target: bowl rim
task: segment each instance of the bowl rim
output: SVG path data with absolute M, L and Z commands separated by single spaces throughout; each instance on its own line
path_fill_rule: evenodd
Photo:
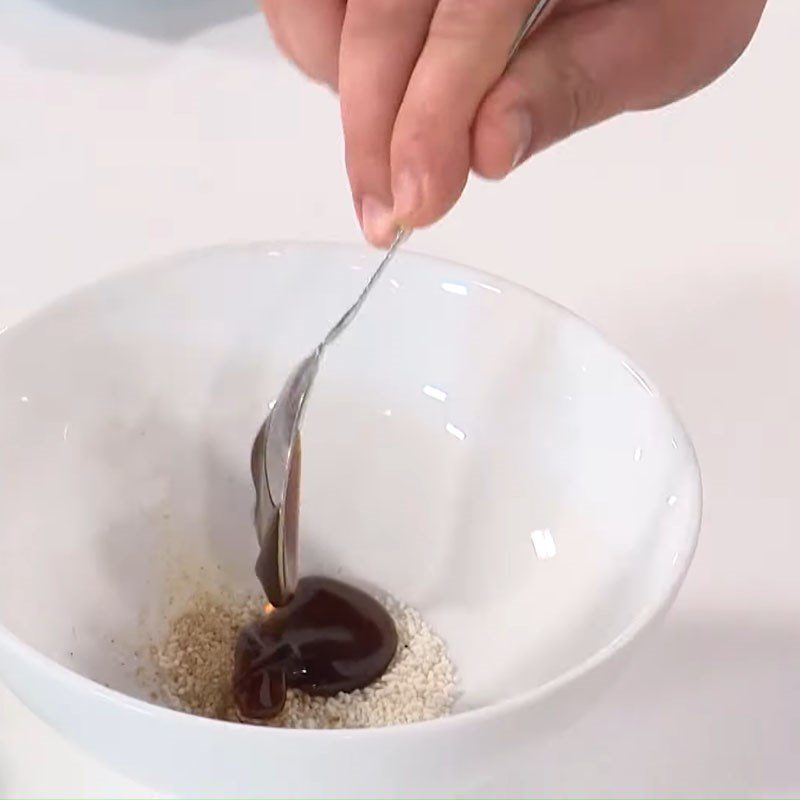
M 583 660 L 537 687 L 487 705 L 468 709 L 430 720 L 371 728 L 308 729 L 248 725 L 198 716 L 137 698 L 99 683 L 63 665 L 22 640 L 0 621 L 0 646 L 20 658 L 29 660 L 43 671 L 51 673 L 55 680 L 76 690 L 90 693 L 109 705 L 120 706 L 134 713 L 179 724 L 208 726 L 208 730 L 237 731 L 237 735 L 321 740 L 399 737 L 410 735 L 445 733 L 470 724 L 487 722 L 513 713 L 544 700 L 610 661 L 669 609 L 684 581 L 697 548 L 703 513 L 703 490 L 701 470 L 695 447 L 676 408 L 628 354 L 606 337 L 600 329 L 563 305 L 525 286 L 485 271 L 448 259 L 405 248 L 397 257 L 410 256 L 433 261 L 509 291 L 520 293 L 580 323 L 620 357 L 634 376 L 652 396 L 660 402 L 682 435 L 695 477 L 696 503 L 686 527 L 686 542 L 674 563 L 675 569 L 661 596 L 638 612 L 618 635 Z M 168 269 L 181 262 L 220 253 L 272 251 L 289 248 L 350 251 L 360 255 L 380 252 L 363 244 L 319 240 L 272 239 L 236 241 L 175 251 L 139 261 L 94 280 L 79 285 L 40 307 L 3 331 L 12 336 L 88 292 L 137 274 Z

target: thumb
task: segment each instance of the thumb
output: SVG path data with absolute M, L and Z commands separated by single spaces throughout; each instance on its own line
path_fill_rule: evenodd
M 723 72 L 744 49 L 757 23 L 763 3 L 758 0 L 616 0 L 568 12 L 551 20 L 523 46 L 512 64 L 483 101 L 472 128 L 472 169 L 488 178 L 501 178 L 526 158 L 577 131 L 625 111 L 658 107 L 699 89 Z

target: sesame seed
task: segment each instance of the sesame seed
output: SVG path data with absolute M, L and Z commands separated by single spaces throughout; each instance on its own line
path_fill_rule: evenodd
M 370 686 L 331 697 L 311 696 L 296 690 L 289 690 L 284 711 L 269 723 L 273 726 L 291 728 L 350 728 L 381 727 L 433 719 L 450 713 L 457 698 L 457 678 L 443 640 L 435 634 L 416 610 L 391 598 L 384 596 L 381 600 L 395 621 L 398 634 L 398 648 L 394 659 L 385 673 Z M 239 629 L 260 614 L 260 603 L 254 598 L 243 600 L 220 594 L 199 593 L 193 597 L 184 611 L 169 621 L 165 638 L 144 651 L 149 654 L 151 663 L 142 678 L 144 688 L 162 704 L 187 713 L 237 722 L 231 686 L 234 650 Z

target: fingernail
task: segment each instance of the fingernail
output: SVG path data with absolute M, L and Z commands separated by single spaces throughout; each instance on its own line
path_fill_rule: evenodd
M 420 182 L 416 174 L 407 168 L 399 172 L 393 183 L 394 207 L 394 217 L 402 223 L 418 211 L 422 203 L 422 190 Z
M 529 152 L 531 147 L 533 130 L 530 113 L 523 109 L 518 109 L 513 112 L 514 120 L 514 135 L 517 142 L 510 168 L 511 171 L 516 168 Z
M 372 243 L 378 245 L 384 245 L 392 240 L 396 227 L 392 209 L 373 196 L 367 195 L 361 200 L 361 208 L 360 221 L 366 238 Z

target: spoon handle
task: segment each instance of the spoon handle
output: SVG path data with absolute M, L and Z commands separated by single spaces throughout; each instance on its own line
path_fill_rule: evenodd
M 292 447 L 301 426 L 310 392 L 317 374 L 323 354 L 327 347 L 337 339 L 353 320 L 364 303 L 369 293 L 400 247 L 411 233 L 400 229 L 391 246 L 384 255 L 379 265 L 353 304 L 330 330 L 326 336 L 310 355 L 300 362 L 285 382 L 266 423 L 267 427 L 263 442 L 265 481 L 264 489 L 268 492 L 273 508 L 283 508 L 288 482 Z
M 399 248 L 410 236 L 410 231 L 399 229 L 392 244 L 386 252 L 377 268 L 354 303 L 331 329 L 318 348 L 319 354 L 339 337 L 344 330 L 348 327 L 357 314 L 372 289 L 393 258 Z
M 511 61 L 514 57 L 530 32 L 533 30 L 536 25 L 544 20 L 545 13 L 551 5 L 555 5 L 555 0 L 537 0 L 526 18 L 510 49 L 507 63 Z

